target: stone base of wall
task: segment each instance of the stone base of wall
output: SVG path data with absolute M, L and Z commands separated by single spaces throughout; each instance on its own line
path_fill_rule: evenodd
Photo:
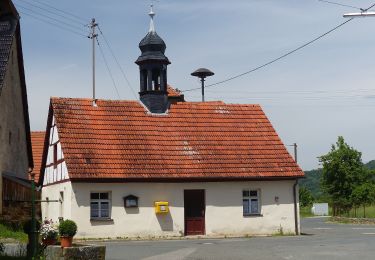
M 61 259 L 67 260 L 71 259 L 92 260 L 92 259 L 99 260 L 105 260 L 105 254 L 106 248 L 105 246 L 89 245 L 73 245 L 73 247 L 61 248 L 61 246 L 48 246 L 45 251 L 46 260 L 63 260 Z

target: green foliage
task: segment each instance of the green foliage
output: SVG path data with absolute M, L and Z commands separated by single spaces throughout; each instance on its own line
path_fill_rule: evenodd
M 300 207 L 300 216 L 301 218 L 312 217 L 314 216 L 311 211 L 311 207 Z
M 354 206 L 357 207 L 361 205 L 365 207 L 366 206 L 370 205 L 375 202 L 375 184 L 369 181 L 368 181 L 356 187 L 355 188 L 352 193 L 352 199 L 351 197 Z M 366 217 L 366 213 L 364 211 L 364 217 Z
M 322 173 L 322 169 L 314 169 L 316 170 L 306 171 L 305 172 L 305 178 L 301 179 L 299 182 L 300 189 L 301 188 L 305 188 L 309 190 L 314 198 L 317 199 L 318 199 L 323 196 L 323 192 L 320 187 L 320 181 Z
M 371 161 L 366 164 L 365 163 L 366 168 L 370 169 L 371 170 L 375 170 L 375 160 L 371 160 Z
M 0 224 L 0 238 L 9 238 L 17 240 L 21 242 L 27 242 L 28 238 L 27 233 L 26 235 L 23 231 L 17 230 L 15 230 L 8 226 L 4 224 Z
M 333 204 L 333 213 L 334 215 L 349 211 L 352 207 L 354 198 L 359 202 L 357 197 L 364 194 L 358 187 L 369 181 L 370 173 L 364 166 L 361 159 L 361 153 L 356 150 L 345 143 L 344 138 L 340 136 L 335 145 L 332 145 L 331 151 L 325 155 L 318 158 L 323 165 L 323 169 L 321 181 L 323 190 L 328 194 Z M 357 189 L 355 197 L 352 196 L 353 192 Z
M 314 199 L 311 193 L 307 188 L 303 187 L 299 189 L 299 198 L 300 206 L 303 207 L 308 207 L 312 205 L 314 200 Z
M 24 233 L 29 234 L 32 230 L 31 231 L 32 224 L 32 220 L 30 219 L 26 221 L 23 225 L 23 229 Z M 36 231 L 38 231 L 39 230 L 41 225 L 40 221 L 36 220 Z
M 321 177 L 323 173 L 323 169 L 314 169 L 309 171 L 305 171 L 305 178 L 301 179 L 299 182 L 300 187 L 306 187 L 312 194 L 316 202 L 327 202 L 328 200 L 327 196 L 321 188 Z M 372 170 L 371 172 L 373 175 L 372 179 L 373 178 L 375 181 L 375 160 L 373 160 L 363 165 L 366 168 Z
M 71 220 L 67 219 L 68 220 L 63 220 L 59 225 L 59 232 L 60 236 L 63 236 L 72 237 L 76 234 L 77 230 L 77 226 L 75 222 Z

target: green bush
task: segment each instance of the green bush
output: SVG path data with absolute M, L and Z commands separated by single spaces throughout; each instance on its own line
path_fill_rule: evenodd
M 77 226 L 75 222 L 71 220 L 67 219 L 68 220 L 62 220 L 64 221 L 60 222 L 59 227 L 58 226 L 60 236 L 63 236 L 72 237 L 76 234 L 77 230 Z
M 32 224 L 30 223 L 32 222 L 31 219 L 27 220 L 23 225 L 23 229 L 24 233 L 29 234 L 30 234 L 32 230 L 31 229 Z M 38 220 L 34 220 L 36 221 L 36 224 L 35 231 L 39 231 L 41 224 Z

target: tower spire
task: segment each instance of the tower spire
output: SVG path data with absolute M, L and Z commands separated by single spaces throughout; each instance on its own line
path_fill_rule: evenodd
M 153 18 L 155 15 L 154 11 L 153 10 L 153 4 L 150 5 L 150 9 L 149 16 L 151 17 L 150 24 L 149 32 L 155 32 L 155 30 Z

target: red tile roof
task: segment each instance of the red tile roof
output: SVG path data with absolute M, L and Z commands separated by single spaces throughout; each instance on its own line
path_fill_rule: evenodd
M 182 95 L 181 91 L 172 87 L 169 84 L 167 87 L 168 96 L 171 97 L 178 97 Z
M 32 173 L 36 174 L 35 175 L 35 182 L 39 181 L 40 170 L 41 168 L 43 151 L 45 138 L 45 131 L 32 131 L 34 132 L 31 132 L 32 154 L 33 152 L 34 167 Z
M 259 105 L 226 104 L 222 102 L 180 102 L 172 104 L 167 115 L 149 114 L 138 101 L 123 101 L 97 100 L 97 107 L 93 107 L 91 99 L 65 98 L 51 98 L 51 108 L 56 120 L 58 131 L 70 178 L 74 180 L 98 180 L 107 181 L 120 180 L 124 181 L 137 180 L 149 181 L 158 180 L 225 180 L 267 178 L 295 178 L 303 176 L 303 172 L 291 157 Z

